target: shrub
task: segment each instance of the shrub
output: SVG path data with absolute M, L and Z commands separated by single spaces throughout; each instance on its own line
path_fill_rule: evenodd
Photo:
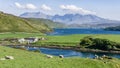
M 86 37 L 86 38 L 81 39 L 80 45 L 87 46 L 89 46 L 93 45 L 93 41 L 89 38 Z
M 114 49 L 114 50 L 118 48 L 116 46 L 120 45 L 119 44 L 115 42 L 105 39 L 96 38 L 86 37 L 82 39 L 80 43 L 80 45 L 87 47 L 91 47 L 90 46 L 97 49 L 105 50 L 109 50 Z

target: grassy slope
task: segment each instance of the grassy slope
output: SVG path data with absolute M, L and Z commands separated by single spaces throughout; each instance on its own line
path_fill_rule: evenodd
M 1 39 L 4 38 L 18 38 L 31 37 L 39 37 L 44 36 L 44 34 L 38 33 L 20 33 L 22 32 L 18 33 L 20 32 L 16 33 L 12 33 L 8 32 L 6 33 L 0 33 L 0 37 Z
M 51 28 L 49 24 L 49 26 L 45 23 L 53 23 L 55 22 L 45 19 L 39 19 L 29 18 L 25 18 L 25 20 L 31 21 L 30 22 L 33 26 L 37 27 L 37 29 L 44 32 L 45 31 L 49 31 L 47 32 L 51 31 Z
M 28 33 L 33 32 L 41 32 L 45 31 L 43 32 L 51 30 L 47 27 L 49 26 L 44 25 L 46 24 L 35 26 L 35 25 L 30 22 L 32 21 L 28 21 L 26 20 L 12 15 L 4 13 L 1 12 L 0 15 L 0 32 L 30 32 Z M 39 27 L 38 28 L 38 26 L 39 26 Z
M 52 28 L 61 28 L 65 27 L 65 25 L 61 23 L 51 21 L 51 20 L 44 19 L 34 18 L 24 18 L 26 19 L 32 22 L 34 22 L 32 24 L 36 23 L 35 24 L 41 25 L 39 24 L 43 25 L 40 23 L 43 23 L 47 25 Z
M 120 60 L 116 59 L 110 60 L 100 60 L 80 58 L 65 58 L 63 59 L 56 57 L 49 59 L 45 57 L 45 55 L 40 53 L 39 55 L 39 53 L 24 51 L 25 50 L 14 49 L 1 46 L 0 47 L 0 58 L 4 57 L 5 55 L 9 55 L 14 56 L 15 59 L 13 60 L 8 60 L 0 61 L 0 68 L 119 68 L 120 66 Z M 107 61 L 107 63 L 103 63 L 106 61 Z

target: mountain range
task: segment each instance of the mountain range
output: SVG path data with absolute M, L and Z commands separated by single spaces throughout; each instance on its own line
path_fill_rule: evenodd
M 20 17 L 29 18 L 40 18 L 52 20 L 52 21 L 61 23 L 67 26 L 68 27 L 73 27 L 71 28 L 75 27 L 76 28 L 77 27 L 78 28 L 82 27 L 87 28 L 103 28 L 115 26 L 120 25 L 120 21 L 106 19 L 99 17 L 95 15 L 89 14 L 85 15 L 81 14 L 71 14 L 59 15 L 55 15 L 51 16 L 53 15 L 49 15 L 39 12 L 27 12 L 22 14 L 21 13 Z

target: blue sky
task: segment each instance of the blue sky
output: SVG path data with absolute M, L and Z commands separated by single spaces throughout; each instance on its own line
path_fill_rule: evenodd
M 72 13 L 76 14 L 74 13 L 87 14 L 94 14 L 101 17 L 115 20 L 120 20 L 120 0 L 0 0 L 0 11 L 5 11 L 3 12 L 10 13 L 15 15 L 19 15 L 25 12 L 39 12 L 39 11 L 44 13 L 52 15 L 56 14 L 60 14 L 62 15 L 68 13 Z

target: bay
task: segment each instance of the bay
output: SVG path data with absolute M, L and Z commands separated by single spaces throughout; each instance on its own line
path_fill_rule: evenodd
M 77 28 L 79 29 L 75 28 L 68 28 L 70 29 L 62 28 L 55 28 L 53 29 L 54 31 L 50 33 L 47 33 L 47 35 L 65 35 L 78 34 L 120 34 L 120 31 L 108 31 L 101 29 L 87 29 Z

